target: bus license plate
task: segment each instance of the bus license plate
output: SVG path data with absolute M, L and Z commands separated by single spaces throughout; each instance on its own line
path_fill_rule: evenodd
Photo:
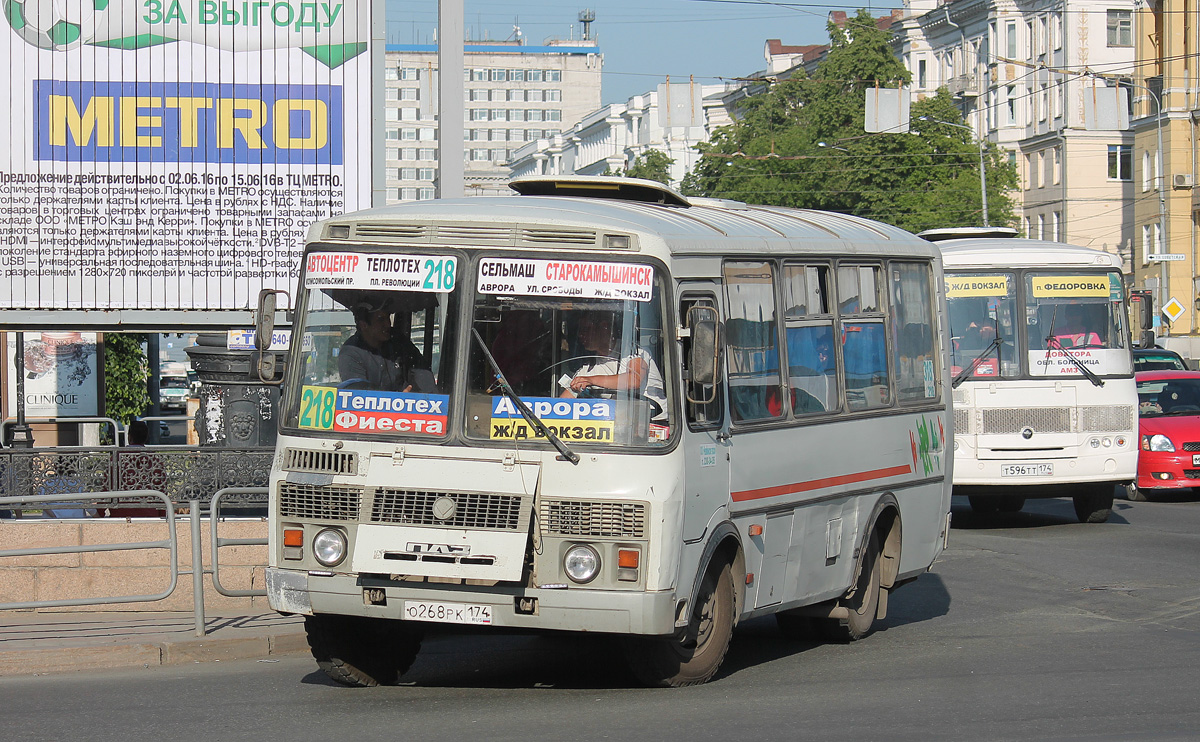
M 492 625 L 492 606 L 468 604 L 419 601 L 404 601 L 403 617 L 408 620 L 463 624 Z
M 1041 463 L 1039 464 L 1014 464 L 1002 465 L 1001 470 L 1001 476 L 1009 477 L 1038 476 L 1053 476 L 1053 464 L 1049 463 Z

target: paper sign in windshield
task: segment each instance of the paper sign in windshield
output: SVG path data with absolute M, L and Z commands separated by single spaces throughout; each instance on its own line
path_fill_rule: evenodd
M 1129 358 L 1127 350 L 1097 348 L 1088 348 L 1035 350 L 1028 352 L 1030 374 L 1034 376 L 1083 376 L 1079 366 L 1067 356 L 1072 356 L 1091 371 L 1099 376 L 1121 373 L 1129 373 Z
M 1005 296 L 1009 295 L 1009 276 L 1001 275 L 999 276 L 946 276 L 946 294 L 948 298 L 967 297 L 982 297 Z
M 613 438 L 615 403 L 610 400 L 595 400 L 552 398 L 521 398 L 548 429 L 564 441 L 603 442 L 612 442 Z M 490 439 L 501 440 L 544 439 L 524 418 L 511 399 L 501 396 L 493 398 Z
M 449 292 L 455 288 L 457 273 L 457 259 L 452 256 L 409 255 L 332 252 L 312 252 L 305 257 L 305 287 L 395 290 L 430 292 Z
M 607 299 L 649 301 L 653 290 L 654 270 L 651 266 L 623 263 L 605 263 L 573 261 L 500 258 L 485 258 L 480 261 L 478 280 L 480 294 L 494 294 L 568 297 L 587 299 Z
M 349 390 L 318 386 L 303 386 L 301 399 L 299 428 L 340 432 L 393 433 L 440 436 L 445 434 L 447 427 L 449 400 L 448 395 L 438 395 L 357 390 Z
M 1039 298 L 1064 297 L 1093 297 L 1108 298 L 1110 293 L 1109 277 L 1105 275 L 1087 276 L 1069 275 L 1067 276 L 1037 276 L 1031 277 L 1031 288 L 1033 296 Z

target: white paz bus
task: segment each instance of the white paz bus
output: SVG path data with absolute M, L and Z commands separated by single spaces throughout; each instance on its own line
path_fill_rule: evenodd
M 1079 521 L 1097 523 L 1109 518 L 1115 486 L 1134 479 L 1137 461 L 1137 400 L 1120 257 L 1102 251 L 1061 243 L 1014 238 L 1012 229 L 951 229 L 922 232 L 942 249 L 952 339 L 949 346 L 954 408 L 954 493 L 967 495 L 972 509 L 979 512 L 1020 511 L 1028 498 L 1071 497 Z
M 484 630 L 531 629 L 619 634 L 636 677 L 649 684 L 675 686 L 704 682 L 718 670 L 738 620 L 774 613 L 786 634 L 814 628 L 840 639 L 858 639 L 886 614 L 889 592 L 928 570 L 947 539 L 950 488 L 948 383 L 942 354 L 947 342 L 938 248 L 894 227 L 846 216 L 686 198 L 656 183 L 625 178 L 514 180 L 519 196 L 419 202 L 341 216 L 311 227 L 297 298 L 276 461 L 271 477 L 268 593 L 273 609 L 303 616 L 315 659 L 331 677 L 352 686 L 394 682 L 411 665 L 426 627 L 449 622 Z M 269 337 L 277 298 L 264 292 L 258 336 Z

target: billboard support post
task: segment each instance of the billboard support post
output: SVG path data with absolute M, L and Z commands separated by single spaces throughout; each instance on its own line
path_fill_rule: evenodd
M 25 414 L 25 384 L 24 333 L 18 332 L 16 336 L 16 346 L 14 356 L 14 369 L 16 388 L 16 424 L 9 428 L 7 445 L 14 448 L 32 448 L 34 444 L 31 427 L 27 424 Z
M 463 153 L 464 111 L 463 94 L 464 40 L 463 0 L 439 0 L 438 57 L 438 156 L 437 197 L 442 198 L 457 198 L 464 196 L 464 172 Z

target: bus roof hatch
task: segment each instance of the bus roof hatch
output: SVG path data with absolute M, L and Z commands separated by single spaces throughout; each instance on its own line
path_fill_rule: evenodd
M 659 182 L 645 179 L 601 176 L 575 176 L 531 176 L 514 179 L 508 184 L 511 189 L 524 196 L 561 196 L 612 199 L 688 207 L 692 204 L 683 195 Z

